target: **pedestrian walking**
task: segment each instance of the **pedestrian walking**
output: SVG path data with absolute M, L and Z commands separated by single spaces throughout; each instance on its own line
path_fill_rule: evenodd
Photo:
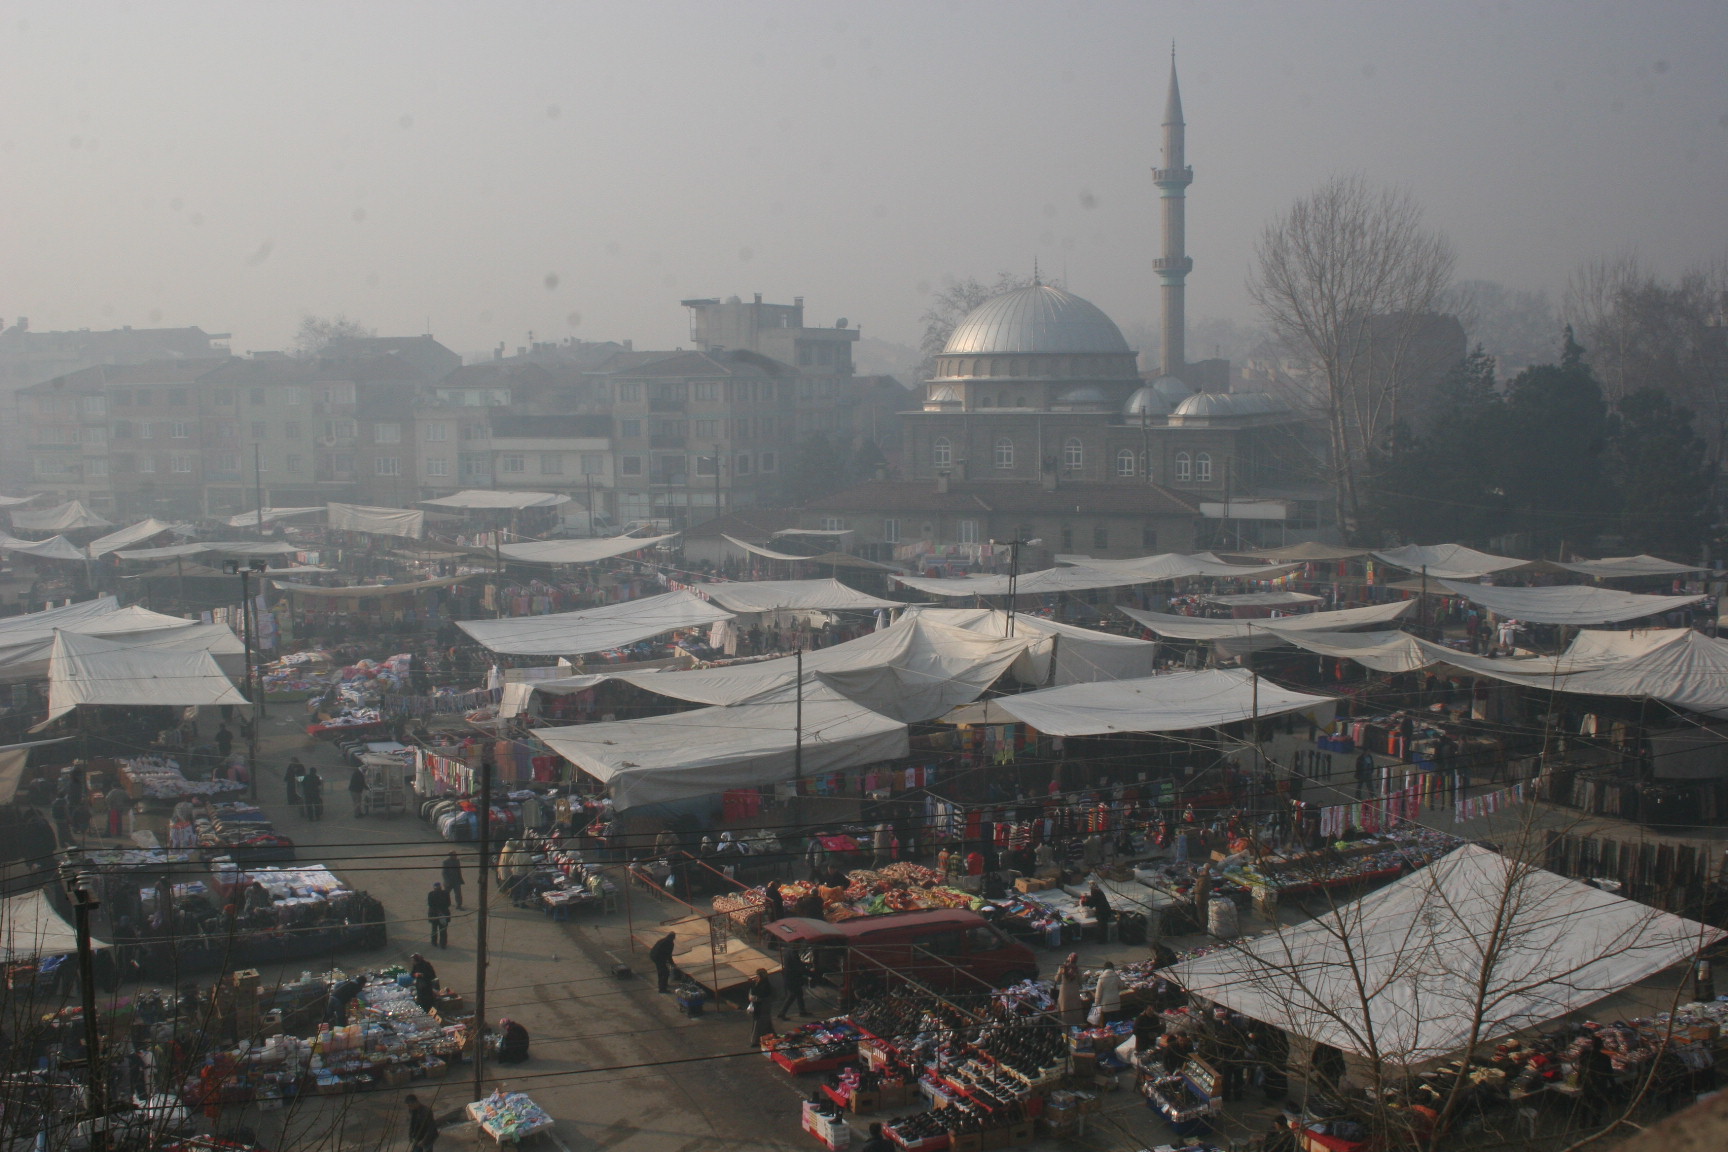
M 656 970 L 659 993 L 667 993 L 669 986 L 669 979 L 673 966 L 672 962 L 676 939 L 675 933 L 668 932 L 650 948 L 649 957 Z
M 787 949 L 782 962 L 783 997 L 780 1012 L 780 1019 L 787 1020 L 791 1008 L 795 1002 L 801 1017 L 810 1015 L 805 1003 L 805 991 L 808 981 L 809 970 L 801 949 L 793 947 Z
M 362 816 L 365 796 L 367 789 L 367 781 L 366 774 L 363 768 L 357 765 L 352 771 L 348 785 L 352 805 L 353 815 L 356 819 Z
M 309 820 L 321 821 L 323 813 L 323 799 L 322 794 L 323 780 L 316 768 L 312 767 L 307 770 L 301 781 L 303 817 Z
M 421 1102 L 415 1094 L 409 1094 L 403 1099 L 408 1107 L 408 1132 L 410 1143 L 410 1152 L 432 1152 L 439 1135 L 437 1120 L 432 1110 Z
M 448 947 L 448 933 L 451 916 L 451 902 L 450 893 L 443 888 L 441 883 L 435 882 L 427 896 L 427 913 L 431 928 L 431 943 L 437 947 Z
M 764 1037 L 776 1034 L 773 1019 L 774 990 L 766 970 L 758 968 L 749 986 L 747 1005 L 752 1022 L 751 1047 L 759 1047 Z
M 225 759 L 229 754 L 233 745 L 234 735 L 224 722 L 219 726 L 215 734 L 215 742 L 219 755 Z
M 1355 797 L 1360 799 L 1371 793 L 1376 764 L 1372 753 L 1364 749 L 1356 759 L 1354 771 L 1355 783 Z
M 71 844 L 72 834 L 70 819 L 71 807 L 66 794 L 63 792 L 56 795 L 50 805 L 50 814 L 56 830 L 59 844 L 65 846 Z
M 455 907 L 459 909 L 463 907 L 463 898 L 462 891 L 464 884 L 462 862 L 456 851 L 452 849 L 441 863 L 442 882 Z

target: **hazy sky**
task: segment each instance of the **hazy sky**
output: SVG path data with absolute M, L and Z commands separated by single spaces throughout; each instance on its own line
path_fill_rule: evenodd
M 1411 188 L 1461 251 L 1461 275 L 1556 291 L 1579 260 L 1628 248 L 1668 273 L 1728 249 L 1728 5 L 1720 1 L 1259 3 L 727 2 L 80 3 L 10 0 L 0 17 L 0 318 L 30 317 L 32 329 L 196 324 L 233 334 L 235 351 L 283 347 L 302 313 L 346 312 L 392 335 L 430 330 L 459 352 L 571 335 L 668 346 L 688 339 L 680 297 L 760 293 L 773 302 L 805 295 L 812 324 L 847 316 L 870 336 L 915 343 L 930 289 L 948 276 L 1044 267 L 1133 329 L 1154 317 L 1155 165 L 1169 44 L 1178 41 L 1194 183 L 1189 192 L 1190 316 L 1251 317 L 1243 289 L 1254 237 L 1268 217 L 1333 173 L 1355 170 Z

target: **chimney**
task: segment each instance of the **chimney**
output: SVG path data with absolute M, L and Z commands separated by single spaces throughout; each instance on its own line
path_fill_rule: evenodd
M 760 305 L 762 302 L 762 293 L 755 293 L 753 301 L 755 305 Z
M 936 487 L 937 494 L 945 494 L 949 492 L 950 474 L 946 471 L 942 471 L 937 474 Z

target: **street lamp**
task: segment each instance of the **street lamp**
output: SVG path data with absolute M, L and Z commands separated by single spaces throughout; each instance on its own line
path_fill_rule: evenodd
M 1020 550 L 1022 546 L 1040 546 L 1044 542 L 1040 539 L 1016 539 L 1008 541 L 990 540 L 992 547 L 1006 545 L 1010 550 L 1010 563 L 1009 586 L 1005 636 L 1012 638 L 1015 633 L 1015 616 Z
M 246 687 L 245 694 L 252 707 L 252 716 L 249 728 L 247 773 L 249 792 L 254 800 L 257 796 L 257 749 L 258 731 L 262 718 L 262 701 L 261 678 L 257 677 L 254 665 L 254 607 L 250 591 L 250 578 L 255 574 L 259 575 L 261 588 L 266 565 L 264 560 L 255 558 L 247 562 L 229 558 L 223 562 L 223 572 L 240 577 L 242 586 L 241 605 Z

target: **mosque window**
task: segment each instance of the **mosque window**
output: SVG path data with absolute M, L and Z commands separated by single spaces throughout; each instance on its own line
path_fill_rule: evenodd
M 994 448 L 994 464 L 997 469 L 1012 469 L 1014 465 L 1014 444 L 1011 438 L 1004 437 L 996 440 Z
M 1196 482 L 1205 483 L 1211 482 L 1213 475 L 1211 455 L 1207 453 L 1199 453 L 1195 460 L 1195 476 Z
M 1133 476 L 1136 471 L 1136 460 L 1135 453 L 1129 449 L 1121 449 L 1116 456 L 1116 475 L 1126 477 Z
M 1175 459 L 1175 479 L 1179 482 L 1190 482 L 1193 477 L 1193 471 L 1192 458 L 1188 452 L 1180 452 Z
M 939 468 L 947 468 L 952 466 L 952 444 L 948 437 L 938 437 L 933 444 L 933 464 Z
M 1084 466 L 1084 450 L 1081 440 L 1077 437 L 1069 437 L 1064 441 L 1063 456 L 1064 469 L 1077 470 Z

